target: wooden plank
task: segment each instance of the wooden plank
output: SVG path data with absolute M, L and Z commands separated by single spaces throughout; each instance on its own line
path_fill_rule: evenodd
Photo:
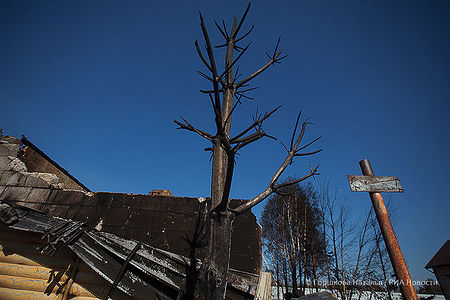
M 351 191 L 362 192 L 403 192 L 403 188 L 402 188 L 399 180 L 397 177 L 389 176 L 365 176 L 347 175 L 351 190 Z
M 261 272 L 257 289 L 255 297 L 255 300 L 270 300 L 271 298 L 271 273 L 263 272 Z

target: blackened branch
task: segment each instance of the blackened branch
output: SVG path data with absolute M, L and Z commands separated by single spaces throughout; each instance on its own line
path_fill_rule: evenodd
M 256 127 L 259 126 L 268 118 L 282 106 L 280 105 L 270 112 L 269 113 L 265 113 L 264 116 L 260 117 L 257 116 L 254 121 L 254 123 L 250 125 L 250 126 L 240 133 L 231 139 L 230 138 L 230 143 L 232 143 L 243 136 L 251 130 Z
M 213 140 L 213 136 L 210 134 L 204 131 L 197 129 L 193 126 L 187 121 L 182 117 L 180 115 L 180 118 L 185 122 L 183 123 L 177 120 L 174 120 L 174 121 L 179 127 L 176 129 L 183 129 L 194 132 L 198 134 L 204 138 L 210 141 L 211 141 Z
M 254 29 L 254 25 L 252 25 L 249 31 L 241 37 L 237 39 L 236 39 L 235 43 L 236 41 L 236 43 L 240 41 L 250 34 L 253 30 Z
M 314 169 L 310 169 L 310 173 L 309 173 L 301 178 L 294 180 L 282 183 L 282 184 L 275 185 L 273 189 L 278 190 L 284 187 L 298 183 L 312 176 L 319 175 L 320 175 L 318 172 L 319 165 L 317 165 Z
M 201 93 L 208 94 L 213 94 L 216 92 L 213 90 L 200 90 Z M 219 89 L 218 92 L 221 93 L 224 91 L 221 89 Z
M 219 80 L 221 79 L 217 76 L 217 70 L 213 52 L 207 30 L 201 12 L 200 14 L 201 26 L 206 45 L 206 47 L 210 63 L 213 80 L 214 99 L 214 103 L 220 113 L 220 101 L 219 88 L 218 83 L 221 82 L 224 86 L 224 82 Z
M 228 35 L 224 32 L 215 20 L 214 21 L 214 22 L 216 26 L 226 41 L 230 40 L 229 39 Z
M 319 164 L 313 170 L 310 166 L 310 172 L 304 176 L 298 179 L 277 185 L 276 183 L 291 162 L 293 158 L 297 154 L 301 140 L 303 138 L 308 121 L 304 121 L 302 125 L 301 131 L 295 140 L 295 143 L 291 146 L 285 159 L 270 181 L 266 189 L 261 193 L 251 200 L 241 205 L 237 208 L 232 210 L 237 215 L 242 213 L 256 205 L 265 199 L 274 192 L 279 192 L 279 189 L 286 186 L 298 183 L 309 178 L 319 174 L 318 171 Z M 298 120 L 294 129 L 296 133 L 298 125 Z
M 199 76 L 200 75 L 204 78 L 211 82 L 214 82 L 214 79 L 211 78 L 202 72 L 200 71 L 198 71 Z
M 213 70 L 209 64 L 204 57 L 199 47 L 199 45 L 196 39 L 195 44 L 195 46 L 198 54 L 204 64 L 208 69 L 209 70 L 212 72 L 213 72 Z
M 290 145 L 289 149 L 292 150 L 292 149 L 294 142 L 295 137 L 301 115 L 301 111 L 299 111 L 296 121 L 293 132 L 291 139 Z
M 227 31 L 226 25 L 224 20 L 222 20 L 222 22 L 224 30 L 226 36 L 229 37 L 229 35 Z
M 241 93 L 243 93 L 258 89 L 260 87 L 252 87 L 254 88 L 250 88 L 238 91 Z
M 200 14 L 201 26 L 203 35 L 205 40 L 206 46 L 207 51 L 210 62 L 211 70 L 215 78 L 217 75 L 217 71 L 214 57 L 211 44 L 207 30 L 205 25 L 204 20 L 201 13 Z
M 241 104 L 241 100 L 242 96 L 240 95 L 236 95 L 236 94 L 235 92 L 236 101 L 233 106 L 230 112 L 226 118 L 224 124 L 227 124 L 238 104 Z
M 272 65 L 276 63 L 280 63 L 281 60 L 287 57 L 287 55 L 281 56 L 282 50 L 278 51 L 278 47 L 280 42 L 280 38 L 279 38 L 272 56 L 271 56 L 266 53 L 269 57 L 269 61 L 262 67 L 258 70 L 246 78 L 242 80 L 238 83 L 236 85 L 236 89 L 240 87 L 244 84 L 248 82 L 256 77 L 263 72 Z
M 249 100 L 254 100 L 254 98 L 246 95 L 245 94 L 240 92 L 239 92 L 234 93 L 238 96 L 245 98 Z
M 213 98 L 211 94 L 209 94 L 209 97 L 214 111 L 215 117 L 215 121 L 217 130 L 220 134 L 223 130 L 222 123 L 222 119 L 220 109 L 220 107 L 217 107 L 215 102 L 214 102 Z
M 231 37 L 233 39 L 235 39 L 247 15 L 251 5 L 251 3 L 249 3 L 239 23 L 236 29 L 233 33 Z
M 299 148 L 297 151 L 300 151 L 306 148 L 314 143 L 322 137 L 320 136 L 318 137 L 309 143 Z
M 235 153 L 230 151 L 228 152 L 227 153 L 227 172 L 225 180 L 223 192 L 222 196 L 222 200 L 217 209 L 223 208 L 227 207 L 229 200 L 229 196 L 231 188 L 233 173 L 234 173 L 235 157 Z
M 302 156 L 306 156 L 318 153 L 322 151 L 322 149 L 320 149 L 315 151 L 304 153 L 297 153 L 294 155 L 295 157 Z
M 264 137 L 267 137 L 276 140 L 276 138 L 272 136 L 268 135 L 268 134 L 261 130 L 258 130 L 258 131 L 246 137 L 235 141 L 236 145 L 233 149 L 236 152 L 249 144 L 254 142 Z
M 252 42 L 249 42 L 249 43 L 236 58 L 231 64 L 227 66 L 226 70 L 219 76 L 219 78 L 223 78 L 224 75 L 228 74 L 228 73 L 235 64 L 248 49 Z

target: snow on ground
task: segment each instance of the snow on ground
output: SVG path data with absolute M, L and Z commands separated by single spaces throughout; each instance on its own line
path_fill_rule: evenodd
M 387 297 L 385 297 L 385 293 L 379 292 L 377 292 L 373 293 L 372 298 L 370 292 L 366 292 L 359 298 L 358 292 L 353 295 L 351 300 L 368 300 L 387 299 Z M 431 296 L 434 296 L 434 298 L 430 298 L 433 300 L 445 300 L 445 299 L 444 295 L 418 294 L 419 299 L 426 299 Z M 283 296 L 281 294 L 281 287 L 280 290 L 280 298 L 277 297 L 277 287 L 272 287 L 271 293 L 272 299 L 273 300 L 284 300 Z M 391 296 L 392 300 L 402 300 L 401 294 L 399 293 L 391 293 Z M 311 294 L 315 292 L 315 289 L 309 288 L 307 289 L 306 290 L 306 294 Z M 330 290 L 323 289 L 319 289 L 319 291 L 328 291 Z M 332 292 L 333 294 L 338 295 L 338 294 L 337 290 L 336 292 Z

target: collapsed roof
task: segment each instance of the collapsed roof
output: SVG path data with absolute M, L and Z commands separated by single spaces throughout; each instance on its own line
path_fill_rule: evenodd
M 25 138 L 20 141 L 13 137 L 0 136 L 0 200 L 5 205 L 3 223 L 9 223 L 11 229 L 45 234 L 49 241 L 40 249 L 47 254 L 62 247 L 68 247 L 89 266 L 109 282 L 114 287 L 140 300 L 150 290 L 159 297 L 176 298 L 185 288 L 187 271 L 197 270 L 206 254 L 206 247 L 204 230 L 209 201 L 203 198 L 195 198 L 99 192 L 94 193 L 66 171 Z M 230 267 L 232 271 L 229 277 L 229 296 L 234 299 L 252 298 L 257 292 L 258 279 L 261 272 L 261 229 L 252 213 L 248 211 L 236 220 L 233 234 Z M 243 201 L 235 200 L 233 204 L 237 205 Z

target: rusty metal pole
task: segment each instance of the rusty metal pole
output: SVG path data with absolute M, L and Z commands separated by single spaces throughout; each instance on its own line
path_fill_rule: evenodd
M 418 298 L 414 287 L 412 283 L 410 275 L 401 251 L 384 203 L 383 199 L 380 193 L 376 192 L 369 192 L 370 197 L 372 202 L 385 244 L 396 276 L 400 283 L 400 287 L 403 298 L 407 300 L 417 300 Z M 374 176 L 374 174 L 370 163 L 368 159 L 364 159 L 359 162 L 363 175 L 370 176 Z

